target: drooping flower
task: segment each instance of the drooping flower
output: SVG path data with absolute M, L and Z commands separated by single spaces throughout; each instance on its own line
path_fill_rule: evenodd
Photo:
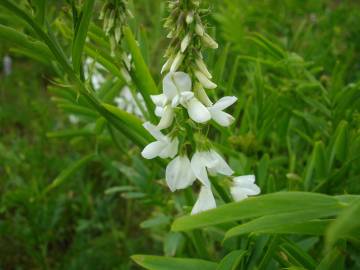
M 166 181 L 171 191 L 173 192 L 178 189 L 183 189 L 191 185 L 196 179 L 196 178 L 191 168 L 191 166 L 189 158 L 185 155 L 183 156 L 179 156 L 174 159 L 167 165 L 166 172 Z
M 233 96 L 226 96 L 224 97 L 223 97 L 219 100 L 213 105 L 209 107 L 208 108 L 209 111 L 213 120 L 220 125 L 226 127 L 232 124 L 235 120 L 233 116 L 223 111 L 223 110 L 227 108 L 237 101 L 237 97 Z
M 156 157 L 158 156 L 162 158 L 172 158 L 177 155 L 179 141 L 178 138 L 171 138 L 168 136 L 164 135 L 153 125 L 149 122 L 145 122 L 143 125 L 145 129 L 147 129 L 150 134 L 156 139 L 156 141 L 149 144 L 143 149 L 142 153 L 141 153 L 143 157 L 147 159 L 151 159 Z
M 210 186 L 201 186 L 200 192 L 197 200 L 191 212 L 192 215 L 204 211 L 211 209 L 216 208 L 216 203 Z
M 248 196 L 251 196 L 260 194 L 260 189 L 255 183 L 255 175 L 244 175 L 246 176 L 242 176 L 234 177 L 234 180 L 233 178 L 234 183 L 230 190 L 231 194 L 235 201 L 240 201 L 244 199 L 248 198 Z
M 191 79 L 189 75 L 183 72 L 170 72 L 164 77 L 163 82 L 163 94 L 151 96 L 153 101 L 156 105 L 155 114 L 161 117 L 160 123 L 162 124 L 157 127 L 162 129 L 170 126 L 172 122 L 173 118 L 173 109 L 180 104 L 186 108 L 191 119 L 198 123 L 203 123 L 209 121 L 211 118 L 210 112 L 203 103 L 201 103 L 198 99 L 194 97 L 194 92 L 191 91 L 192 87 Z
M 208 177 L 208 173 L 214 175 L 217 173 L 228 176 L 232 175 L 233 171 L 226 162 L 217 152 L 213 150 L 207 151 L 196 151 L 191 160 L 191 167 L 196 177 L 201 181 L 204 186 L 210 187 L 210 182 Z

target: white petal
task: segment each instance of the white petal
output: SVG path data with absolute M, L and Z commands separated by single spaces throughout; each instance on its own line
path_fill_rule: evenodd
M 216 110 L 210 107 L 211 108 L 208 108 L 211 115 L 211 118 L 217 123 L 222 126 L 227 127 L 231 125 L 235 120 L 235 118 L 231 115 L 227 113 L 220 110 Z
M 200 152 L 196 151 L 191 160 L 191 167 L 194 174 L 199 181 L 201 181 L 203 185 L 210 187 L 210 181 L 209 181 L 206 169 L 206 160 L 204 159 L 203 152 Z
M 232 188 L 231 189 L 231 193 L 234 199 L 237 201 L 247 198 L 248 196 L 259 195 L 261 191 L 259 187 L 255 184 L 255 176 L 253 175 L 246 175 L 244 176 L 235 177 L 234 180 L 234 184 Z
M 174 119 L 174 111 L 172 107 L 168 105 L 164 108 L 163 113 L 163 114 L 161 118 L 160 122 L 157 126 L 158 129 L 161 130 L 165 128 L 166 128 L 170 127 Z
M 215 208 L 216 208 L 216 203 L 210 187 L 202 186 L 197 200 L 192 210 L 191 214 L 196 214 L 200 212 Z
M 177 95 L 172 99 L 171 105 L 173 108 L 177 107 L 179 105 L 180 101 L 180 97 L 181 96 Z
M 181 103 L 185 103 L 194 97 L 194 92 L 186 91 L 185 92 L 181 92 L 180 95 L 180 101 Z
M 165 95 L 164 94 L 161 94 L 157 95 L 152 95 L 150 96 L 153 102 L 156 106 L 164 107 L 167 102 L 167 99 Z
M 184 58 L 184 55 L 180 52 L 178 52 L 170 68 L 170 72 L 176 72 L 181 64 Z
M 164 158 L 172 158 L 177 155 L 179 140 L 176 138 L 172 139 L 174 140 L 169 141 L 161 152 L 160 151 L 159 157 Z
M 195 121 L 195 122 L 202 123 L 209 121 L 211 118 L 211 116 L 209 110 L 198 100 L 196 98 L 192 98 L 186 105 L 187 110 L 189 115 L 191 119 Z
M 170 72 L 164 77 L 163 82 L 163 92 L 166 97 L 168 100 L 172 100 L 177 94 L 177 90 L 176 85 L 175 85 L 172 77 L 173 75 L 174 74 Z
M 203 26 L 199 23 L 197 23 L 195 27 L 195 31 L 199 36 L 203 36 L 205 31 Z
M 240 189 L 234 187 L 233 186 L 230 190 L 232 196 L 235 201 L 240 201 L 245 199 L 248 198 L 247 194 Z
M 216 160 L 215 166 L 210 166 L 212 170 L 213 169 L 218 173 L 229 176 L 233 174 L 234 172 L 227 163 L 216 151 L 212 150 L 210 152 L 214 160 Z
M 202 72 L 197 70 L 197 71 L 194 72 L 194 73 L 196 77 L 203 86 L 208 89 L 213 89 L 217 87 L 217 85 L 208 79 Z
M 164 136 L 158 128 L 149 122 L 145 122 L 144 124 L 143 122 L 143 126 L 155 139 L 160 140 L 165 140 L 166 137 Z
M 191 91 L 192 87 L 192 84 L 190 76 L 186 73 L 182 72 L 175 72 L 174 74 L 173 72 L 172 78 L 175 85 L 176 86 L 179 93 L 182 92 L 186 92 Z
M 196 178 L 192 171 L 190 162 L 187 156 L 178 156 L 169 163 L 166 169 L 166 180 L 169 187 L 171 191 L 174 191 L 178 189 L 183 189 L 189 186 L 194 182 Z
M 164 108 L 163 113 L 163 114 L 159 123 L 157 127 L 160 130 L 170 127 L 173 121 L 174 117 L 174 111 L 172 107 L 168 105 Z
M 223 110 L 230 106 L 237 101 L 237 97 L 233 96 L 225 96 L 218 100 L 213 106 L 214 109 L 219 110 Z
M 159 106 L 156 106 L 155 111 L 155 115 L 159 117 L 162 117 L 163 115 L 164 108 Z
M 205 63 L 204 62 L 199 56 L 195 61 L 198 67 L 202 73 L 210 79 L 212 78 L 212 76 L 208 70 Z
M 255 175 L 244 175 L 242 176 L 238 176 L 233 178 L 234 183 L 237 184 L 242 185 L 247 184 L 251 183 L 249 184 L 255 183 Z
M 213 104 L 207 95 L 204 89 L 201 85 L 202 84 L 197 84 L 197 86 L 195 90 L 197 98 L 198 98 L 200 102 L 201 102 L 210 109 Z
M 156 141 L 149 144 L 145 147 L 141 153 L 144 158 L 148 159 L 152 159 L 160 155 L 166 145 L 167 144 L 161 141 Z
M 202 35 L 202 40 L 205 44 L 207 46 L 213 49 L 217 49 L 218 47 L 218 46 L 217 42 L 213 39 L 206 33 L 204 33 L 203 37 Z
M 164 71 L 170 70 L 169 69 L 174 59 L 173 57 L 170 57 L 164 64 L 162 67 L 161 71 L 161 75 Z
M 190 42 L 191 36 L 189 32 L 183 39 L 181 43 L 181 47 L 180 45 L 181 51 L 183 53 L 185 51 L 188 46 Z

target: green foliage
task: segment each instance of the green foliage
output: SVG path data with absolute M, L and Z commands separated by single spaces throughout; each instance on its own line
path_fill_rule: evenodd
M 123 38 L 112 57 L 109 39 L 102 30 L 99 15 L 102 1 L 1 0 L 0 5 L 0 56 L 10 55 L 14 62 L 11 75 L 0 74 L 0 269 L 141 269 L 232 269 L 360 269 L 359 249 L 360 139 L 360 74 L 359 70 L 360 44 L 359 28 L 360 6 L 356 1 L 290 1 L 233 0 L 201 1 L 205 11 L 209 7 L 209 30 L 217 39 L 220 49 L 216 52 L 205 51 L 204 58 L 219 87 L 208 96 L 236 95 L 238 99 L 231 112 L 237 119 L 229 131 L 216 125 L 207 134 L 239 175 L 255 173 L 263 194 L 237 203 L 231 203 L 228 179 L 217 177 L 212 180 L 219 208 L 192 216 L 188 215 L 195 199 L 192 190 L 170 193 L 163 180 L 164 161 L 147 162 L 139 154 L 143 146 L 153 139 L 142 126 L 142 121 L 155 119 L 150 96 L 159 92 L 163 54 L 167 45 L 161 20 L 167 16 L 166 1 L 153 0 L 128 1 L 133 16 L 123 28 Z M 145 102 L 141 109 L 144 120 L 117 107 L 114 100 L 126 84 L 135 100 L 137 92 L 141 92 Z M 97 89 L 91 79 L 95 72 L 92 65 L 85 67 L 88 56 L 101 65 L 100 72 L 106 81 Z M 131 54 L 130 66 L 124 64 L 127 54 Z M 131 82 L 124 71 L 130 74 Z

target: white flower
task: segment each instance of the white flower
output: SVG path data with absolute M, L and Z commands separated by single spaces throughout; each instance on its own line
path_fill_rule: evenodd
M 193 207 L 191 214 L 196 214 L 200 212 L 215 208 L 216 208 L 216 203 L 213 194 L 211 190 L 211 187 L 206 186 L 202 186 L 197 200 L 194 206 Z
M 127 112 L 135 115 L 143 119 L 143 115 L 141 110 L 138 104 L 134 98 L 129 87 L 126 84 L 121 90 L 119 96 L 114 99 L 114 100 L 118 107 Z M 145 102 L 142 95 L 139 93 L 137 93 L 136 96 L 137 101 L 141 104 L 139 105 L 145 107 Z
M 93 59 L 89 57 L 85 59 L 84 67 L 84 71 L 85 79 L 88 80 L 90 76 L 91 82 L 92 84 L 95 90 L 96 90 L 100 89 L 101 85 L 105 82 L 105 78 L 100 71 L 100 70 L 104 70 L 103 66 L 97 62 Z
M 149 130 L 148 131 L 157 141 L 151 143 L 146 146 L 141 153 L 143 157 L 147 159 L 151 159 L 156 157 L 158 156 L 162 158 L 169 158 L 167 157 L 173 158 L 177 154 L 179 142 L 177 138 L 172 139 L 169 137 L 164 135 L 153 125 L 149 122 L 145 122 L 143 125 L 145 129 Z
M 234 177 L 234 184 L 230 191 L 235 201 L 239 201 L 247 198 L 248 196 L 257 195 L 260 193 L 260 189 L 255 183 L 255 176 L 253 175 L 244 175 L 246 176 L 242 176 Z
M 10 56 L 6 55 L 3 58 L 4 75 L 7 76 L 11 74 L 12 70 L 12 58 Z
M 175 115 L 174 111 L 172 107 L 168 105 L 169 106 L 165 106 L 161 112 L 161 119 L 158 125 L 157 126 L 158 129 L 161 130 L 170 127 L 173 121 Z M 155 112 L 156 114 L 156 110 L 155 108 Z M 160 113 L 159 110 L 158 113 Z
M 225 96 L 219 100 L 213 105 L 209 107 L 208 108 L 208 109 L 211 115 L 211 118 L 220 125 L 226 127 L 230 125 L 235 121 L 234 117 L 227 113 L 223 112 L 223 110 L 235 103 L 237 99 L 235 96 Z
M 211 118 L 210 112 L 209 111 L 198 99 L 194 98 L 193 98 L 185 104 L 185 106 L 191 119 L 198 123 L 204 123 L 210 120 Z
M 194 97 L 194 93 L 191 91 L 192 87 L 192 83 L 189 75 L 183 72 L 170 72 L 164 77 L 163 84 L 163 91 L 166 98 L 173 108 L 180 104 L 184 106 L 188 111 L 190 118 L 196 122 L 201 123 L 207 122 L 212 118 L 209 111 L 198 99 Z
M 191 185 L 196 179 L 195 175 L 192 171 L 190 161 L 188 157 L 186 156 L 178 156 L 169 163 L 166 169 L 166 181 L 171 191 L 173 192 L 178 189 L 183 189 Z
M 229 176 L 233 174 L 233 171 L 226 162 L 217 152 L 213 150 L 208 151 L 201 151 L 203 152 L 196 151 L 191 160 L 191 167 L 196 177 L 201 181 L 204 186 L 210 187 L 210 182 L 208 178 L 207 172 L 214 176 L 217 173 Z
M 71 124 L 76 124 L 74 125 L 78 124 L 80 120 L 79 117 L 73 114 L 70 114 L 69 116 L 69 120 Z

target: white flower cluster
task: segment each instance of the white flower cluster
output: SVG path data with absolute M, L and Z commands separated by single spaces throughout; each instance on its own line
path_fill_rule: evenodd
M 132 94 L 130 89 L 129 86 L 125 85 L 121 90 L 119 96 L 114 99 L 114 101 L 120 109 L 124 110 L 129 113 L 133 114 L 142 119 L 144 118 L 143 114 L 140 108 L 140 106 L 145 107 L 145 102 L 142 95 L 138 92 L 137 94 L 136 92 L 136 99 L 138 100 L 134 100 L 133 94 Z
M 145 147 L 141 153 L 144 158 L 151 159 L 156 157 L 172 159 L 167 166 L 165 175 L 167 184 L 172 192 L 180 189 L 184 189 L 190 186 L 198 179 L 201 185 L 199 196 L 192 210 L 193 214 L 216 207 L 216 203 L 211 188 L 209 177 L 218 174 L 230 177 L 234 172 L 220 154 L 215 151 L 206 137 L 201 131 L 206 128 L 211 120 L 222 126 L 227 127 L 234 122 L 234 117 L 223 111 L 236 102 L 237 98 L 233 96 L 226 96 L 213 103 L 204 89 L 214 89 L 218 86 L 211 81 L 212 77 L 205 64 L 200 50 L 203 46 L 217 49 L 217 43 L 206 33 L 199 14 L 199 1 L 191 0 L 175 0 L 170 2 L 171 14 L 165 23 L 170 30 L 168 37 L 172 39 L 165 55 L 168 59 L 161 70 L 168 73 L 163 77 L 162 94 L 150 96 L 156 106 L 155 114 L 161 119 L 156 126 L 148 122 L 143 125 L 156 140 Z M 255 177 L 251 175 L 235 177 L 231 189 L 231 194 L 235 200 L 242 200 L 251 195 L 256 195 L 260 193 L 260 189 L 255 183 Z M 164 135 L 163 130 L 169 130 L 168 135 Z

